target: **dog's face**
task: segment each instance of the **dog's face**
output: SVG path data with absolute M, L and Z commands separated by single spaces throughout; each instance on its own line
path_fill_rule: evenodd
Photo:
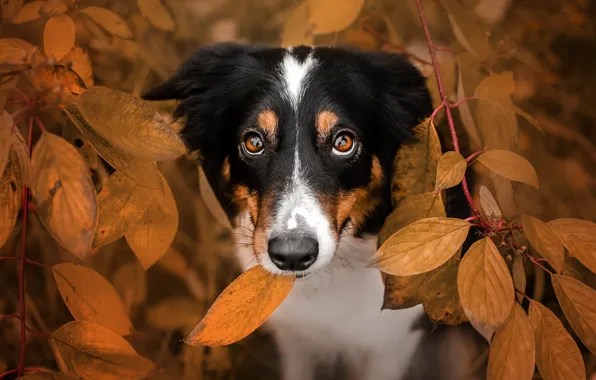
M 181 101 L 177 110 L 177 116 L 188 116 L 182 135 L 191 150 L 199 150 L 207 176 L 230 213 L 247 212 L 254 226 L 252 237 L 254 252 L 260 263 L 269 271 L 303 275 L 332 261 L 342 232 L 348 224 L 359 230 L 374 218 L 383 220 L 389 205 L 389 186 L 393 158 L 399 145 L 410 138 L 412 128 L 431 111 L 431 104 L 424 80 L 417 70 L 399 55 L 381 52 L 370 53 L 334 48 L 312 48 L 303 46 L 289 49 L 220 44 L 199 51 L 167 82 L 144 95 L 149 100 L 176 99 Z

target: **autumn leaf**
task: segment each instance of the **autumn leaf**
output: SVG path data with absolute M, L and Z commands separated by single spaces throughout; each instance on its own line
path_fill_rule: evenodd
M 154 327 L 162 330 L 169 331 L 181 328 L 186 329 L 191 329 L 204 314 L 204 310 L 198 302 L 190 298 L 182 297 L 170 297 L 155 305 L 149 306 L 147 313 L 147 322 Z
M 142 217 L 134 226 L 130 226 L 125 234 L 126 239 L 129 245 L 145 269 L 150 267 L 163 256 L 170 246 L 178 229 L 178 211 L 175 200 L 166 180 L 162 177 L 163 190 L 151 190 L 152 200 Z
M 596 291 L 583 283 L 571 277 L 562 275 L 551 275 L 554 291 L 565 316 L 582 342 L 592 353 L 596 353 L 596 302 Z
M 492 240 L 487 237 L 474 243 L 462 259 L 459 270 L 457 282 L 462 306 L 472 325 L 489 343 L 494 331 L 507 319 L 514 302 L 514 290 L 512 280 L 507 265 Z
M 11 65 L 23 65 L 28 63 L 29 57 L 36 49 L 36 47 L 27 41 L 17 38 L 0 38 L 0 64 Z
M 215 346 L 227 345 L 238 341 L 246 337 L 264 323 L 269 316 L 284 300 L 292 288 L 295 278 L 294 276 L 281 276 L 272 274 L 260 266 L 255 266 L 242 274 L 235 280 L 220 294 L 201 321 L 184 341 L 190 345 Z
M 465 100 L 471 95 L 484 74 L 481 72 L 482 64 L 470 53 L 462 53 L 457 56 L 458 68 L 457 95 L 457 101 L 462 102 L 458 107 L 458 111 L 462 124 L 468 135 L 470 140 L 470 148 L 473 150 L 481 149 L 483 145 L 480 140 L 479 131 L 471 111 L 471 107 Z
M 58 61 L 65 57 L 73 47 L 75 42 L 75 37 L 76 27 L 72 19 L 67 15 L 63 14 L 56 16 L 50 17 L 44 28 L 43 39 L 44 53 L 49 57 L 53 57 Z
M 70 69 L 78 75 L 88 89 L 94 85 L 93 77 L 93 73 L 91 61 L 88 54 L 80 47 L 76 46 L 58 63 L 61 65 L 69 67 Z
M 159 29 L 166 31 L 173 31 L 175 28 L 175 24 L 168 10 L 163 5 L 160 0 L 137 0 L 137 4 L 141 13 L 146 17 L 153 26 Z
M 105 278 L 93 270 L 84 266 L 70 263 L 63 263 L 53 266 L 54 278 L 61 296 L 69 310 L 75 319 L 97 323 L 111 330 L 120 335 L 129 335 L 132 331 L 132 323 L 126 314 L 123 302 L 114 288 Z
M 11 20 L 18 11 L 23 6 L 24 0 L 4 0 L 1 2 L 2 12 L 0 18 L 2 21 L 6 21 Z
M 47 17 L 60 15 L 68 11 L 67 5 L 61 0 L 48 0 L 41 6 L 39 10 L 39 14 L 44 17 Z
M 539 181 L 535 170 L 531 163 L 521 156 L 512 152 L 504 150 L 490 150 L 481 154 L 477 159 L 477 161 L 483 164 L 497 174 L 510 180 L 526 183 L 536 188 L 539 188 Z
M 232 229 L 232 225 L 226 213 L 222 207 L 213 190 L 201 166 L 199 164 L 198 168 L 199 174 L 199 192 L 203 201 L 204 201 L 206 207 L 214 218 L 223 226 L 231 230 Z
M 307 0 L 310 11 L 309 24 L 313 25 L 313 34 L 323 34 L 342 31 L 353 23 L 357 18 L 364 4 L 364 0 L 344 0 L 340 2 L 332 0 Z
M 464 157 L 460 153 L 453 151 L 448 151 L 439 158 L 437 169 L 437 176 L 436 180 L 435 191 L 447 189 L 456 186 L 463 180 L 467 167 L 467 163 Z
M 143 216 L 152 200 L 152 190 L 139 185 L 119 172 L 115 172 L 110 177 L 99 193 L 97 198 L 99 218 L 93 243 L 94 248 L 108 244 L 116 240 L 124 235 L 130 227 L 136 225 Z
M 498 220 L 502 218 L 502 213 L 499 207 L 497 202 L 490 191 L 485 185 L 481 185 L 479 191 L 480 204 L 480 208 L 486 218 L 490 220 Z
M 74 147 L 60 137 L 50 133 L 44 132 L 33 150 L 31 162 L 31 189 L 37 208 L 37 212 L 42 222 L 55 239 L 65 248 L 81 258 L 85 258 L 91 245 L 97 222 L 97 209 L 95 189 L 84 161 Z
M 30 172 L 30 156 L 27 144 L 19 129 L 15 128 L 12 133 L 11 140 L 11 154 L 14 154 L 14 158 L 11 158 L 14 162 L 17 167 L 18 167 L 19 177 L 21 187 L 25 186 L 29 186 Z
M 312 26 L 310 26 L 308 21 L 310 16 L 309 2 L 305 0 L 292 11 L 288 19 L 284 25 L 281 37 L 281 46 L 286 47 L 290 47 L 302 45 L 310 46 L 314 43 L 312 31 Z
M 466 238 L 470 227 L 468 222 L 460 219 L 452 218 L 433 217 L 417 221 L 400 230 L 383 243 L 371 261 L 369 265 L 377 268 L 386 273 L 399 276 L 408 276 L 427 272 L 438 267 L 454 255 L 462 245 Z
M 451 325 L 458 325 L 469 321 L 461 304 L 458 289 L 457 277 L 459 269 L 460 260 L 456 259 L 450 261 L 433 271 L 426 282 L 421 286 L 420 291 L 423 302 L 423 307 L 426 314 L 432 323 Z
M 86 139 L 90 141 L 93 147 L 98 153 L 103 158 L 115 169 L 119 172 L 127 176 L 140 185 L 154 189 L 162 189 L 161 176 L 154 162 L 143 160 L 136 157 L 113 146 L 111 142 L 99 135 L 86 121 L 74 105 L 67 105 L 63 109 L 73 123 Z
M 512 276 L 514 287 L 517 290 L 524 293 L 526 288 L 526 278 L 523 260 L 522 256 L 517 255 L 514 259 L 512 267 Z M 523 300 L 523 295 L 516 292 L 517 301 L 521 304 Z
M 80 10 L 80 12 L 84 13 L 90 17 L 93 21 L 110 33 L 116 36 L 127 39 L 132 37 L 133 35 L 125 21 L 117 14 L 105 8 L 91 6 Z
M 3 111 L 0 117 L 0 176 L 4 171 L 9 160 L 9 156 L 12 143 L 12 137 L 13 121 L 10 115 L 7 111 Z
M 486 37 L 486 33 L 480 28 L 470 10 L 456 0 L 444 0 L 440 3 L 443 4 L 448 12 L 449 19 L 455 36 L 465 49 L 475 55 L 479 60 L 483 61 L 487 59 L 491 53 L 491 50 Z
M 117 268 L 112 277 L 112 282 L 115 288 L 118 292 L 125 306 L 128 316 L 132 308 L 142 304 L 147 298 L 147 281 L 144 269 L 138 261 L 131 261 Z
M 515 304 L 512 309 L 510 314 L 506 321 L 496 330 L 490 349 L 487 373 L 488 379 L 495 380 L 529 380 L 533 378 L 535 363 L 535 342 L 534 333 L 530 320 L 522 308 L 519 304 Z
M 544 380 L 586 380 L 585 365 L 580 351 L 575 342 L 564 327 L 560 320 L 548 308 L 535 301 L 530 302 L 529 315 L 533 330 L 535 335 L 536 357 L 536 364 L 541 375 Z
M 59 373 L 37 372 L 39 373 L 33 373 L 19 378 L 19 379 L 34 380 L 72 380 L 76 379 L 76 378 L 68 376 L 68 375 L 61 373 L 60 373 Z
M 557 234 L 552 229 L 549 225 L 534 217 L 526 214 L 523 214 L 521 218 L 522 225 L 524 234 L 528 239 L 533 248 L 559 273 L 562 269 L 564 264 L 565 254 L 563 245 Z
M 54 332 L 52 336 L 68 369 L 85 380 L 91 380 L 100 379 L 104 380 L 139 379 L 145 378 L 155 367 L 151 361 L 139 355 L 129 343 L 120 336 L 108 329 L 100 325 L 85 321 L 72 321 L 62 326 Z
M 496 173 L 491 171 L 487 174 L 494 186 L 496 199 L 502 211 L 504 217 L 507 218 L 512 219 L 518 216 L 517 209 L 515 201 L 514 193 L 512 184 L 510 180 L 503 177 Z
M 570 255 L 578 259 L 580 262 L 594 273 L 596 273 L 596 224 L 583 220 L 571 218 L 562 218 L 551 221 L 546 224 L 561 236 L 562 241 L 569 251 Z
M 20 8 L 15 14 L 12 19 L 13 22 L 17 24 L 21 24 L 39 19 L 41 16 L 39 11 L 40 11 L 41 6 L 46 2 L 42 1 L 34 1 L 27 3 Z
M 3 172 L 0 173 L 0 248 L 4 245 L 10 236 L 18 218 L 22 200 L 22 191 L 24 184 L 23 176 L 26 175 L 18 156 L 17 150 L 14 146 L 10 152 L 8 161 Z
M 77 108 L 86 121 L 102 136 L 118 147 L 142 159 L 157 161 L 174 159 L 186 153 L 186 148 L 178 135 L 162 118 L 157 111 L 139 98 L 127 93 L 103 87 L 96 86 L 86 91 L 78 97 L 75 103 Z

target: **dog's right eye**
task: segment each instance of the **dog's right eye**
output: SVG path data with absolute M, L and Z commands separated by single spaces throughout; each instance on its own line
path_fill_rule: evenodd
M 243 147 L 247 154 L 252 155 L 259 155 L 263 153 L 264 149 L 264 143 L 263 139 L 259 133 L 255 132 L 250 132 L 245 134 L 243 140 Z

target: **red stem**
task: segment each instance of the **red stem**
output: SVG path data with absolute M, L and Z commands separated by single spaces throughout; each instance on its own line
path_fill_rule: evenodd
M 534 301 L 529 297 L 525 294 L 525 293 L 521 291 L 516 288 L 515 291 L 519 294 L 521 295 L 526 299 L 531 302 L 532 301 Z
M 0 373 L 0 379 L 1 379 L 7 376 L 18 372 L 18 369 L 11 369 L 13 370 L 9 370 L 2 373 Z
M 470 100 L 475 99 L 475 97 L 471 96 L 473 97 L 468 97 L 460 100 L 456 102 L 449 104 L 450 108 L 456 108 L 460 106 L 462 104 Z
M 538 261 L 535 257 L 531 256 L 528 252 L 524 252 L 524 253 L 528 258 L 529 260 L 542 269 L 546 272 L 552 275 L 554 274 L 553 272 L 549 270 Z
M 442 78 L 440 72 L 434 44 L 432 39 L 421 2 L 421 0 L 416 0 L 416 3 L 427 42 L 428 47 L 434 69 L 439 90 L 451 134 L 454 150 L 459 153 L 460 151 L 459 143 L 450 107 L 445 92 Z M 462 188 L 463 190 L 469 205 L 475 215 L 479 216 L 480 214 L 469 191 L 466 178 L 464 177 L 462 181 Z
M 5 256 L 1 256 L 0 259 L 0 261 L 10 261 L 17 260 L 20 258 L 18 257 L 13 257 Z
M 472 154 L 467 158 L 466 157 L 466 162 L 469 164 L 473 159 L 477 157 L 483 153 L 484 153 L 484 150 L 480 150 L 480 151 L 475 152 Z

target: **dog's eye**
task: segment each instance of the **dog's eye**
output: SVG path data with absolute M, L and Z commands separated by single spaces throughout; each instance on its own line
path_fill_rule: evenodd
M 264 143 L 261 135 L 256 132 L 250 132 L 244 135 L 244 148 L 247 153 L 251 155 L 258 155 L 262 153 L 264 149 Z
M 333 153 L 337 155 L 343 156 L 348 155 L 352 153 L 355 147 L 355 143 L 353 135 L 348 132 L 343 131 L 336 135 L 334 139 Z

